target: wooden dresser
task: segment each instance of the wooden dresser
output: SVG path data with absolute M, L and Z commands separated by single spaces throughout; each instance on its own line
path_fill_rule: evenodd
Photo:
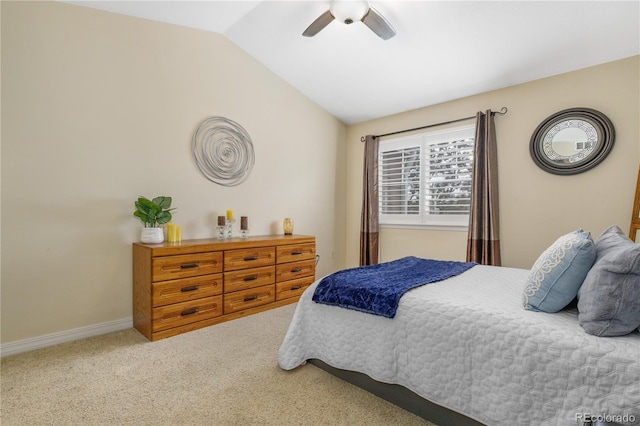
M 222 240 L 211 239 L 185 240 L 179 243 L 147 244 L 133 243 L 133 323 L 135 328 L 151 341 L 157 340 L 296 302 L 301 294 L 315 279 L 315 260 L 316 256 L 315 237 L 299 235 L 276 235 Z

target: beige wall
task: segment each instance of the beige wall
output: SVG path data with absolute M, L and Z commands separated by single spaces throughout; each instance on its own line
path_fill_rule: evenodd
M 214 217 L 229 208 L 249 217 L 251 234 L 280 232 L 283 217 L 294 217 L 295 233 L 316 235 L 320 261 L 317 274 L 329 273 L 342 265 L 344 257 L 345 126 L 220 35 L 54 2 L 2 2 L 2 238 L 1 329 L 3 343 L 131 317 L 131 243 L 139 238 L 141 224 L 132 216 L 133 202 L 138 196 L 172 195 L 177 209 L 173 221 L 183 227 L 183 238 L 213 237 Z M 210 116 L 225 116 L 239 122 L 251 134 L 257 159 L 249 179 L 237 187 L 225 188 L 206 180 L 193 165 L 190 148 L 191 137 L 200 122 Z
M 596 237 L 609 225 L 616 224 L 628 233 L 640 153 L 640 100 L 640 56 L 486 93 L 385 118 L 349 126 L 347 133 L 348 156 L 347 195 L 347 267 L 358 264 L 359 223 L 361 197 L 363 145 L 359 137 L 368 134 L 381 134 L 474 115 L 478 111 L 508 107 L 508 113 L 495 119 L 498 140 L 501 242 L 503 266 L 529 268 L 543 250 L 562 234 L 581 227 Z M 553 113 L 571 107 L 589 107 L 605 113 L 614 124 L 616 135 L 614 148 L 602 164 L 585 173 L 571 176 L 556 176 L 540 170 L 530 158 L 529 143 L 532 133 L 540 122 Z M 466 232 L 383 229 L 381 233 L 381 255 L 383 262 L 414 253 L 426 257 L 465 260 Z

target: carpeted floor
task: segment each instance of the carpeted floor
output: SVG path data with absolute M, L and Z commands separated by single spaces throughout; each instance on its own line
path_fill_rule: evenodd
M 284 307 L 151 343 L 132 329 L 6 357 L 1 360 L 0 422 L 3 426 L 24 425 L 347 425 L 432 425 L 422 419 L 354 386 L 342 381 L 311 365 L 306 365 L 291 371 L 282 371 L 277 364 L 277 353 L 296 305 Z

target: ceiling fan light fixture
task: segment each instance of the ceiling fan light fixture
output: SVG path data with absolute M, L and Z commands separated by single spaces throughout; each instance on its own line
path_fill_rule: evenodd
M 337 20 L 346 24 L 350 24 L 354 22 L 361 21 L 364 16 L 366 15 L 369 10 L 369 6 L 367 1 L 353 0 L 338 0 L 336 1 L 332 1 L 330 7 L 330 12 Z

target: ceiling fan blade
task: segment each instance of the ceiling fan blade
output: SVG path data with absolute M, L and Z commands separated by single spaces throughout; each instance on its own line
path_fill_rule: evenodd
M 383 39 L 387 40 L 395 36 L 396 32 L 389 22 L 378 12 L 372 7 L 370 7 L 366 15 L 362 18 L 362 22 L 368 27 L 377 35 Z
M 306 37 L 310 37 L 314 36 L 331 22 L 334 20 L 334 17 L 328 9 L 314 21 L 310 24 L 308 28 L 304 31 L 302 35 Z

